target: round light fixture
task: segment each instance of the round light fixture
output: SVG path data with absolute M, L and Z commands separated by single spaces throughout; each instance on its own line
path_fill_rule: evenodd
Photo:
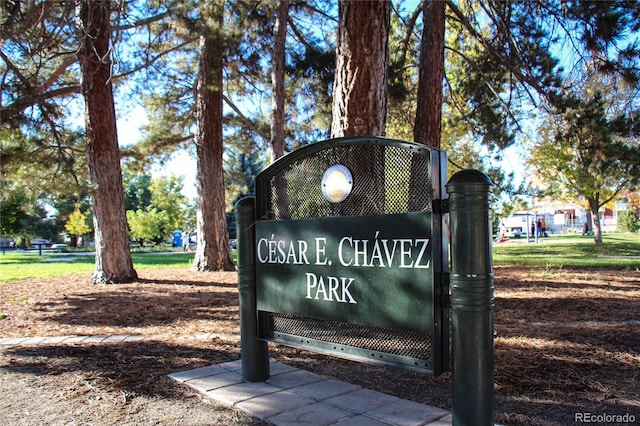
M 349 169 L 342 165 L 335 165 L 328 168 L 325 172 L 322 178 L 321 187 L 323 195 L 330 203 L 339 203 L 345 200 L 349 196 L 352 189 L 353 183 L 352 175 Z

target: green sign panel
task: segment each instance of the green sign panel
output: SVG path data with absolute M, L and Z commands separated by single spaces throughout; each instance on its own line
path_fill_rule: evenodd
M 265 220 L 256 222 L 255 246 L 257 305 L 259 311 L 298 315 L 311 318 L 340 321 L 368 326 L 431 333 L 433 329 L 434 308 L 433 271 L 432 214 L 420 212 L 388 215 L 353 216 L 291 220 Z

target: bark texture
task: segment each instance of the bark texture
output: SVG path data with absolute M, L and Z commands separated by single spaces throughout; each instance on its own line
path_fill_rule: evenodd
M 86 145 L 90 178 L 93 188 L 93 204 L 96 258 L 95 270 L 91 278 L 91 283 L 115 283 L 130 282 L 138 278 L 132 263 L 131 257 L 119 152 L 117 137 L 116 118 L 111 79 L 110 40 L 110 1 L 81 1 L 80 14 L 81 21 L 79 58 L 82 70 L 82 91 L 85 101 Z
M 236 270 L 232 260 L 228 243 L 228 235 L 225 211 L 225 193 L 223 163 L 223 143 L 222 120 L 223 103 L 222 88 L 222 39 L 219 31 L 213 31 L 210 35 L 200 37 L 200 55 L 197 108 L 198 112 L 197 159 L 197 248 L 192 269 L 200 271 Z M 221 10 L 217 21 L 222 27 Z
M 272 163 L 276 160 L 284 155 L 285 148 L 285 53 L 289 0 L 280 0 L 276 9 L 275 38 L 275 43 L 272 56 L 272 71 L 271 75 L 273 91 L 272 96 L 271 131 L 270 148 L 271 146 L 270 158 Z M 274 199 L 275 199 L 274 206 L 279 217 L 285 218 L 289 217 L 289 200 L 286 188 L 286 183 L 283 176 L 278 174 L 278 182 L 272 188 Z
M 416 116 L 414 126 L 414 140 L 425 145 L 440 149 L 441 133 L 442 86 L 444 75 L 445 0 L 427 0 L 424 7 L 423 18 L 424 25 L 421 44 L 419 78 Z
M 368 135 L 383 136 L 385 132 L 387 109 L 387 100 L 388 60 L 389 55 L 388 38 L 390 23 L 390 2 L 386 0 L 375 0 L 371 1 L 340 1 L 339 6 L 339 20 L 335 80 L 333 94 L 331 137 Z
M 285 74 L 284 70 L 285 64 L 285 50 L 287 27 L 289 0 L 280 0 L 276 9 L 275 38 L 275 43 L 272 56 L 272 70 L 271 77 L 273 90 L 272 95 L 271 134 L 271 162 L 284 155 L 285 143 Z
M 336 51 L 336 73 L 333 93 L 331 137 L 335 138 L 349 136 L 385 136 L 387 109 L 389 45 L 388 40 L 390 28 L 390 14 L 391 6 L 388 0 L 375 0 L 371 1 L 339 1 L 339 16 L 338 39 Z M 354 181 L 353 189 L 350 198 L 363 212 L 384 212 L 384 151 L 376 150 L 364 155 L 354 147 L 344 155 L 350 157 L 350 168 Z M 335 210 L 336 214 L 341 214 L 342 205 L 336 205 Z

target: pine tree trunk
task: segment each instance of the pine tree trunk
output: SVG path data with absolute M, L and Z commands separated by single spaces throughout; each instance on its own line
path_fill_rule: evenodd
M 110 42 L 110 2 L 100 1 L 81 1 L 80 17 L 83 27 L 80 31 L 81 46 L 79 55 L 82 72 L 82 90 L 85 101 L 86 141 L 90 179 L 93 186 L 93 204 L 96 258 L 95 270 L 91 278 L 91 283 L 128 282 L 138 279 L 132 263 L 125 209 L 125 201 L 117 137 L 116 118 L 111 79 Z
M 197 106 L 198 114 L 197 157 L 197 184 L 198 188 L 197 205 L 197 247 L 194 260 L 193 269 L 200 271 L 236 270 L 232 260 L 228 243 L 228 234 L 225 211 L 225 193 L 223 163 L 223 144 L 222 121 L 223 106 L 222 87 L 222 46 L 220 33 L 216 32 L 217 36 L 202 36 L 200 40 L 200 62 L 198 80 L 198 91 Z M 221 18 L 218 25 L 222 25 Z
M 283 156 L 285 148 L 285 53 L 289 0 L 280 0 L 277 9 L 275 29 L 275 42 L 272 57 L 272 71 L 271 75 L 273 91 L 272 96 L 271 131 L 271 139 L 270 143 L 271 149 L 271 162 Z M 283 174 L 278 174 L 276 178 L 278 181 L 272 188 L 273 193 L 275 214 L 281 218 L 289 218 L 289 198 L 287 192 L 287 187 Z
M 388 40 L 390 24 L 390 2 L 386 0 L 374 1 L 339 1 L 339 20 L 335 78 L 333 94 L 331 137 L 368 135 L 383 136 L 385 132 L 387 109 L 388 59 L 389 55 Z
M 339 1 L 339 14 L 338 39 L 336 50 L 336 70 L 333 93 L 331 136 L 335 138 L 347 136 L 384 136 L 386 124 L 388 85 L 388 61 L 389 55 L 388 38 L 390 26 L 390 2 L 386 0 L 374 1 Z M 350 157 L 351 173 L 358 184 L 354 184 L 350 198 L 364 213 L 385 212 L 384 153 L 380 150 L 372 151 L 371 155 L 363 155 L 354 148 L 346 155 Z M 340 214 L 340 206 L 336 206 L 336 213 Z M 375 189 L 373 198 L 371 188 Z
M 285 139 L 285 74 L 284 70 L 285 64 L 285 50 L 287 27 L 289 0 L 280 0 L 278 3 L 275 27 L 275 42 L 272 57 L 272 70 L 271 77 L 273 90 L 272 97 L 271 130 L 271 162 L 284 155 Z
M 444 76 L 445 1 L 431 0 L 426 0 L 423 12 L 423 30 L 421 42 L 419 76 L 416 114 L 413 133 L 414 141 L 435 148 L 440 148 L 441 142 L 441 114 L 443 98 L 442 87 Z M 411 174 L 408 205 L 408 211 L 418 211 L 423 208 L 424 200 L 417 196 L 422 190 L 422 180 L 418 177 L 425 166 L 420 157 L 413 157 L 411 164 Z
M 428 0 L 425 4 L 425 9 L 423 13 L 424 25 L 421 44 L 419 78 L 416 116 L 414 126 L 414 140 L 425 145 L 440 149 L 442 95 L 442 86 L 444 75 L 444 48 L 445 26 L 445 1 Z

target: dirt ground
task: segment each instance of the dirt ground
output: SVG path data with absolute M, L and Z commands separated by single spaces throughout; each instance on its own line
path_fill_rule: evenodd
M 69 425 L 112 424 L 125 425 L 180 424 L 190 425 L 221 424 L 260 425 L 264 423 L 211 401 L 194 391 L 167 378 L 167 374 L 236 359 L 240 357 L 238 300 L 236 273 L 204 273 L 164 269 L 139 272 L 139 282 L 121 285 L 89 285 L 89 275 L 71 275 L 57 278 L 0 283 L 0 337 L 141 334 L 142 340 L 122 343 L 58 344 L 31 346 L 0 346 L 0 417 L 6 425 Z M 640 422 L 640 271 L 621 272 L 592 270 L 584 271 L 545 268 L 495 267 L 495 357 L 496 421 L 503 424 L 541 425 L 574 423 L 576 413 L 611 415 L 631 414 Z M 270 344 L 270 357 L 297 367 L 421 403 L 451 409 L 451 377 L 449 372 L 434 378 L 418 373 L 348 361 Z

